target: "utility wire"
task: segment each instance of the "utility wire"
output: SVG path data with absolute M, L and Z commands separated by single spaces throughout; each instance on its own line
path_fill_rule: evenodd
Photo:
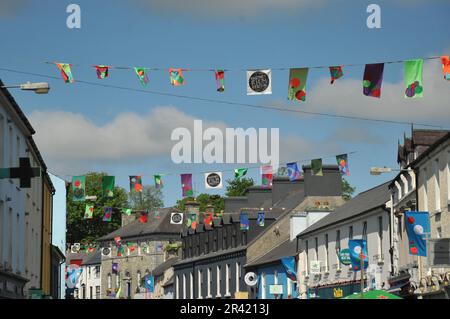
M 273 110 L 292 113 L 321 116 L 332 118 L 374 122 L 401 125 L 411 125 L 429 127 L 442 128 L 442 126 L 423 123 L 400 121 L 381 119 L 369 118 L 347 115 L 342 115 L 320 112 L 304 111 L 304 110 L 284 108 L 275 106 L 245 103 L 231 101 L 197 97 L 193 96 L 147 90 L 108 84 L 92 82 L 83 80 L 78 80 L 75 82 L 89 85 L 122 90 L 138 92 L 156 95 L 173 97 L 198 101 L 236 106 L 242 106 L 252 108 L 267 110 Z M 6 68 L 0 68 L 1 71 L 23 74 L 46 78 L 60 80 L 60 77 L 22 71 Z

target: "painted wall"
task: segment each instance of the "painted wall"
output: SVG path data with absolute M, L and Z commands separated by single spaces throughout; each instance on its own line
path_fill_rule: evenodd
M 263 267 L 258 267 L 255 272 L 258 274 L 259 280 L 257 299 L 295 299 L 298 295 L 296 287 L 294 282 L 289 279 L 286 274 L 284 267 L 279 263 L 274 264 Z M 270 285 L 283 285 L 283 294 L 276 296 L 270 293 Z

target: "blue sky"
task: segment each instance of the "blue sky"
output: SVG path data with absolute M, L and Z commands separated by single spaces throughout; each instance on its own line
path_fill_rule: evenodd
M 424 99 L 404 101 L 401 64 L 386 64 L 381 100 L 362 96 L 361 82 L 364 67 L 344 67 L 344 77 L 330 87 L 328 69 L 311 69 L 308 79 L 306 103 L 287 102 L 288 71 L 273 71 L 273 94 L 265 96 L 246 96 L 245 73 L 242 69 L 263 68 L 305 67 L 318 65 L 357 64 L 450 54 L 450 33 L 443 31 L 448 29 L 449 1 L 374 1 L 381 6 L 381 29 L 368 29 L 366 8 L 372 1 L 343 1 L 245 0 L 215 1 L 193 0 L 181 2 L 174 0 L 159 2 L 155 0 L 103 1 L 20 0 L 1 2 L 0 7 L 0 28 L 4 31 L 0 67 L 59 77 L 59 70 L 43 61 L 56 61 L 80 64 L 72 69 L 75 79 L 140 89 L 140 84 L 131 70 L 111 70 L 111 78 L 99 81 L 90 65 L 105 64 L 121 66 L 174 67 L 209 69 L 222 67 L 233 70 L 226 73 L 224 94 L 217 93 L 212 72 L 185 72 L 185 87 L 170 87 L 167 71 L 151 71 L 148 90 L 245 103 L 271 105 L 302 110 L 439 125 L 449 128 L 450 113 L 447 109 L 450 96 L 450 84 L 444 82 L 438 61 L 426 62 L 424 66 Z M 14 96 L 37 130 L 36 140 L 51 171 L 60 175 L 82 174 L 90 170 L 101 170 L 117 176 L 118 183 L 128 189 L 128 176 L 142 174 L 144 184 L 153 184 L 152 175 L 156 173 L 173 173 L 163 178 L 166 185 L 164 190 L 165 204 L 171 205 L 182 196 L 178 173 L 198 172 L 228 169 L 243 165 L 174 164 L 170 157 L 172 126 L 189 126 L 195 118 L 220 127 L 280 128 L 282 161 L 296 161 L 324 156 L 324 163 L 335 164 L 334 155 L 349 152 L 357 152 L 349 157 L 351 175 L 348 180 L 361 192 L 394 176 L 388 175 L 377 177 L 369 175 L 370 166 L 396 166 L 397 141 L 410 133 L 410 126 L 329 118 L 276 111 L 270 111 L 86 85 L 81 83 L 66 84 L 62 81 L 0 70 L 0 77 L 7 85 L 28 81 L 49 81 L 52 88 L 50 94 L 40 96 L 27 92 L 13 91 Z M 66 6 L 74 2 L 81 6 L 81 29 L 69 29 L 66 25 Z M 202 173 L 194 176 L 195 191 L 204 192 Z M 259 169 L 251 169 L 249 175 L 260 183 Z M 225 172 L 225 178 L 231 178 L 231 172 Z M 118 137 L 122 140 L 112 143 Z

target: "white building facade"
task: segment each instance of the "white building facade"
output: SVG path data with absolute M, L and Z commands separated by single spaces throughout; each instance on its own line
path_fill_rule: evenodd
M 350 265 L 345 265 L 340 262 L 338 256 L 341 251 L 348 248 L 349 239 L 366 239 L 368 255 L 369 267 L 365 272 L 366 288 L 375 289 L 388 289 L 388 278 L 391 272 L 390 251 L 390 197 L 387 183 L 375 188 L 360 194 L 350 201 L 311 226 L 297 236 L 297 241 L 299 256 L 298 260 L 299 298 L 318 298 L 325 299 L 340 298 L 360 290 L 360 271 L 354 272 Z
M 31 188 L 19 188 L 19 179 L 0 178 L 0 297 L 11 298 L 28 298 L 28 288 L 41 288 L 41 268 L 42 220 L 43 182 L 41 177 L 31 178 Z M 38 156 L 29 140 L 34 131 L 24 115 L 13 99 L 6 90 L 1 90 L 0 95 L 0 168 L 19 167 L 19 157 L 29 157 L 32 167 L 40 167 Z

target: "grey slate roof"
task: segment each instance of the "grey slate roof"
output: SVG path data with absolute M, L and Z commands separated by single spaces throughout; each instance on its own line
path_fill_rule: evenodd
M 172 257 L 170 258 L 155 268 L 152 272 L 155 277 L 157 277 L 163 275 L 164 271 L 165 271 L 173 266 L 174 263 L 178 261 L 179 257 Z
M 95 252 L 88 254 L 87 255 L 85 259 L 83 261 L 83 265 L 94 265 L 101 264 L 101 249 L 97 249 Z
M 115 237 L 119 236 L 123 239 L 141 238 L 150 237 L 153 235 L 171 235 L 175 237 L 179 236 L 181 233 L 182 225 L 170 224 L 171 212 L 179 212 L 176 208 L 170 207 L 168 208 L 164 208 L 159 210 L 160 214 L 160 219 L 158 220 L 154 218 L 153 214 L 149 213 L 148 222 L 146 223 L 141 223 L 138 219 L 106 235 L 99 238 L 98 241 L 102 242 L 114 240 Z
M 390 200 L 390 193 L 389 188 L 390 180 L 380 185 L 361 193 L 343 205 L 339 207 L 333 212 L 318 221 L 296 236 L 301 238 L 302 236 L 329 225 L 342 221 L 360 214 L 374 209 L 384 205 Z
M 291 241 L 288 239 L 282 243 L 278 246 L 269 251 L 264 255 L 250 263 L 246 264 L 245 267 L 253 267 L 261 265 L 270 263 L 281 260 L 281 258 L 288 257 L 296 255 L 297 246 L 295 245 L 297 244 L 296 240 Z

